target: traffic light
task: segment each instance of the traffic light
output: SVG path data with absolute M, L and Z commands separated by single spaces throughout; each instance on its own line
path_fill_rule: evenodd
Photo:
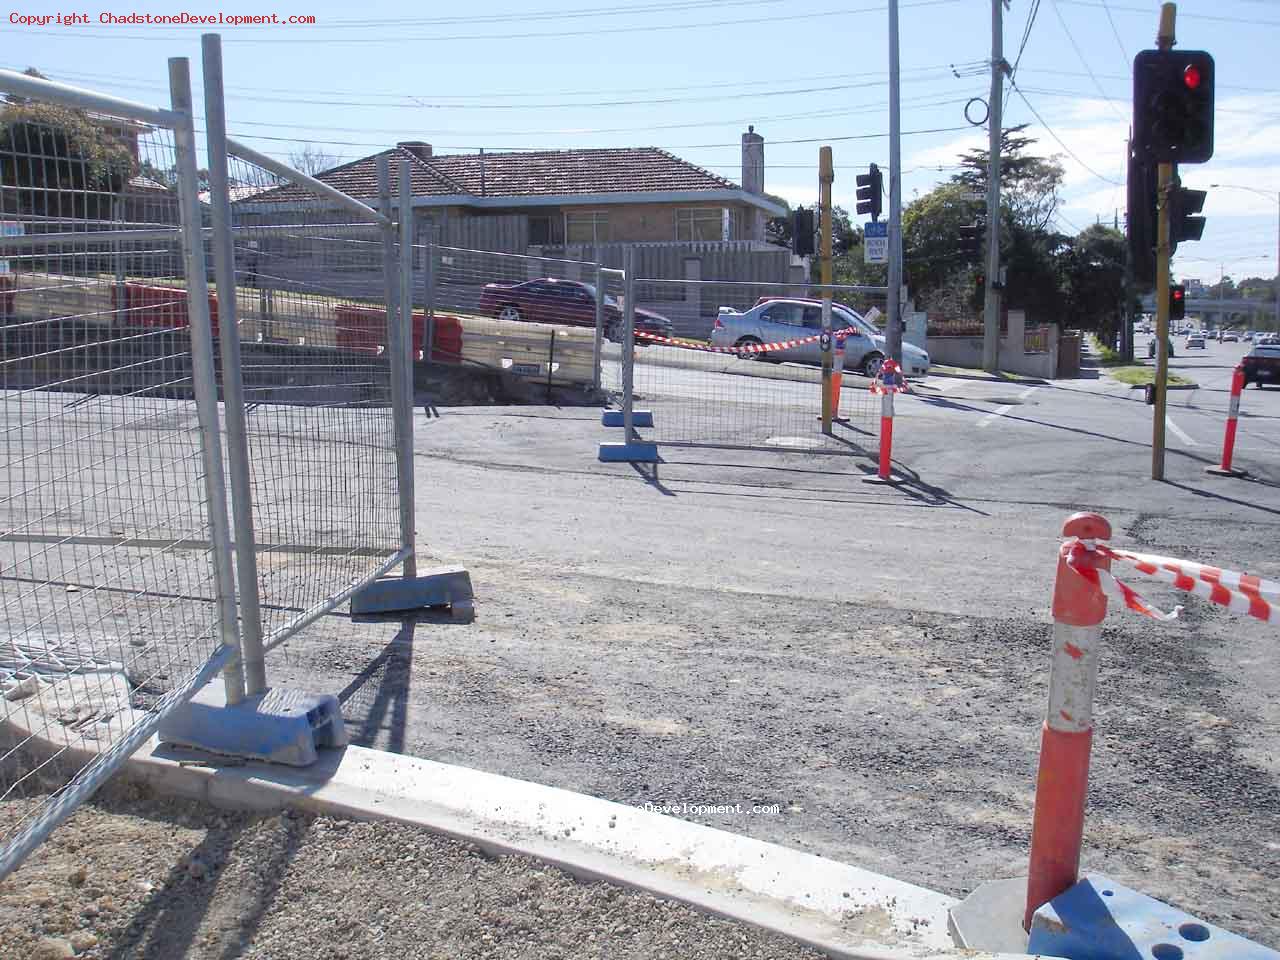
M 959 250 L 962 256 L 969 258 L 977 258 L 981 253 L 983 225 L 979 222 L 967 225 L 962 225 L 959 229 Z
M 1205 51 L 1143 50 L 1134 59 L 1133 130 L 1135 148 L 1140 157 L 1152 162 L 1206 163 L 1213 154 L 1214 122 L 1214 59 Z
M 1203 208 L 1207 195 L 1206 191 L 1183 188 L 1176 180 L 1169 196 L 1169 203 L 1171 251 L 1176 250 L 1179 241 L 1201 241 L 1206 222 L 1204 217 L 1196 216 Z
M 1170 322 L 1185 320 L 1186 304 L 1186 289 L 1184 285 L 1171 285 L 1170 290 L 1170 302 L 1169 316 Z
M 793 216 L 792 245 L 793 252 L 798 256 L 811 255 L 815 253 L 815 226 L 813 210 L 797 206 Z
M 883 178 L 882 173 L 877 165 L 872 163 L 869 168 L 869 173 L 857 175 L 856 180 L 857 187 L 856 194 L 856 211 L 858 215 L 870 215 L 873 221 L 877 221 L 882 209 Z
M 1142 290 L 1150 290 L 1154 287 L 1156 276 L 1157 190 L 1157 172 L 1155 163 L 1145 163 L 1140 155 L 1131 151 L 1128 163 L 1127 204 L 1127 239 L 1130 259 L 1135 285 Z

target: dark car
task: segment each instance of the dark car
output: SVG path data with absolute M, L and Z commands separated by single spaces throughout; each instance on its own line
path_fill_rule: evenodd
M 1254 347 L 1242 360 L 1245 388 L 1251 383 L 1256 383 L 1261 390 L 1264 384 L 1280 384 L 1280 346 L 1260 344 Z
M 594 327 L 597 291 L 592 284 L 546 277 L 515 284 L 490 283 L 483 288 L 479 302 L 479 312 L 505 320 Z M 672 325 L 669 319 L 651 311 L 635 309 L 635 326 L 637 331 L 665 337 L 672 336 Z M 602 312 L 604 332 L 609 339 L 618 340 L 622 321 L 622 306 L 617 299 L 606 295 Z

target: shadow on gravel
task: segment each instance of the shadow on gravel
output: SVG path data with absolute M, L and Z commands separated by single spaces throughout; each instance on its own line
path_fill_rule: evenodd
M 342 707 L 345 721 L 352 728 L 348 731 L 353 744 L 366 747 L 374 747 L 385 728 L 387 734 L 384 749 L 396 753 L 404 753 L 415 627 L 417 623 L 433 619 L 429 616 L 401 620 L 401 627 L 384 648 L 337 696 Z M 380 618 L 364 618 L 362 622 L 372 622 Z M 376 679 L 376 686 L 370 691 L 370 683 Z
M 895 474 L 906 479 L 895 486 L 908 497 L 926 506 L 937 507 L 946 506 L 961 509 L 988 518 L 990 514 L 955 499 L 946 489 L 926 483 L 915 470 L 895 460 L 893 464 Z M 864 468 L 864 474 L 868 476 L 876 474 L 876 469 Z
M 232 895 L 241 907 L 229 915 L 222 909 L 223 918 L 234 915 L 235 923 L 214 923 L 219 929 L 221 960 L 241 957 L 252 943 L 263 919 L 275 904 L 283 879 L 307 832 L 310 820 L 283 817 L 283 831 L 260 831 L 251 844 L 243 837 L 244 823 L 210 829 L 196 846 L 173 865 L 162 884 L 152 889 L 124 931 L 116 937 L 108 960 L 167 960 L 196 953 L 213 955 L 196 947 L 209 945 L 207 931 L 197 944 L 203 930 L 219 917 L 207 918 L 215 897 Z M 255 866 L 248 889 L 241 887 L 233 891 L 218 891 L 228 860 L 236 848 L 251 848 Z
M 662 483 L 659 476 L 659 463 L 648 464 L 633 462 L 631 465 L 637 474 L 650 486 L 666 497 L 675 497 L 678 495 Z

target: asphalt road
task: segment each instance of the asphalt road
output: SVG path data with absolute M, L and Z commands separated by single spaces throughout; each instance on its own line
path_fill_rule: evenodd
M 599 463 L 596 445 L 620 434 L 601 426 L 596 408 L 453 408 L 417 413 L 417 526 L 425 560 L 467 565 L 477 588 L 477 622 L 356 622 L 330 615 L 268 657 L 271 683 L 338 693 L 357 742 L 563 786 L 628 803 L 779 804 L 778 815 L 706 815 L 706 821 L 960 895 L 987 879 L 1024 873 L 1049 654 L 1049 602 L 1061 521 L 1077 509 L 1099 510 L 1113 523 L 1113 543 L 1280 578 L 1273 540 L 1280 525 L 1280 397 L 1251 388 L 1244 398 L 1237 460 L 1253 479 L 1211 478 L 1227 402 L 1226 379 L 1244 347 L 1212 344 L 1202 356 L 1175 358 L 1174 370 L 1196 377 L 1200 388 L 1172 395 L 1167 480 L 1150 480 L 1151 411 L 1136 392 L 1102 375 L 1044 385 L 930 377 L 898 401 L 894 466 L 912 482 L 896 489 L 865 484 L 874 443 L 821 452 L 665 445 L 657 467 Z M 1280 944 L 1280 754 L 1280 678 L 1274 629 L 1191 599 L 1183 620 L 1165 625 L 1113 610 L 1105 629 L 1085 864 L 1273 946 Z M 736 418 L 756 387 L 750 378 L 690 370 L 698 387 L 681 395 L 689 417 Z M 1139 584 L 1157 605 L 1176 601 L 1170 590 Z M 810 417 L 781 424 L 812 432 Z

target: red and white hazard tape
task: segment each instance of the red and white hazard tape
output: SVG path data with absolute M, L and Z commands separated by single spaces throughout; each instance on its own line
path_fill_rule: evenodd
M 1077 540 L 1070 549 L 1069 565 L 1084 578 L 1096 584 L 1109 598 L 1122 602 L 1129 609 L 1156 620 L 1167 621 L 1175 619 L 1184 608 L 1177 606 L 1169 613 L 1158 610 L 1131 588 L 1117 580 L 1110 572 L 1072 563 L 1079 551 L 1095 551 L 1103 557 L 1125 564 L 1141 573 L 1239 613 L 1270 623 L 1280 623 L 1280 584 L 1247 574 L 1243 574 L 1189 561 L 1119 550 L 1090 541 Z
M 905 380 L 900 384 L 895 385 L 891 387 L 886 387 L 881 380 L 878 379 L 872 383 L 869 389 L 872 394 L 880 396 L 887 394 L 893 394 L 906 393 L 910 392 L 909 384 Z
M 651 342 L 705 352 L 735 354 L 747 353 L 752 354 L 765 353 L 794 348 L 821 340 L 822 334 L 796 339 L 766 344 L 742 344 L 737 346 L 723 347 L 695 343 L 636 330 L 634 336 Z M 832 331 L 832 336 L 839 341 L 858 332 L 855 328 L 846 328 L 838 331 Z

